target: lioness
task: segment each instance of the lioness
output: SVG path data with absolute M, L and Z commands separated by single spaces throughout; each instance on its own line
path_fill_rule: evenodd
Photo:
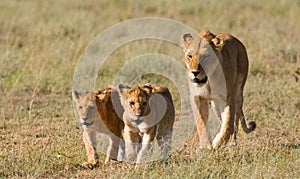
M 190 90 L 190 99 L 195 119 L 197 120 L 197 129 L 201 144 L 203 148 L 205 143 L 207 148 L 219 148 L 220 145 L 229 141 L 230 137 L 232 137 L 232 144 L 236 145 L 236 137 L 238 130 L 238 121 L 241 120 L 242 128 L 247 134 L 256 128 L 256 122 L 251 122 L 246 124 L 242 108 L 243 104 L 243 90 L 247 78 L 248 68 L 248 59 L 246 49 L 242 43 L 238 39 L 231 35 L 227 34 L 214 34 L 206 30 L 201 32 L 194 38 L 189 34 L 184 34 L 181 39 L 184 49 L 185 57 L 185 61 L 187 68 L 187 73 Z M 209 110 L 208 112 L 209 101 L 211 101 L 211 105 L 221 122 L 220 130 L 212 141 L 212 146 L 210 140 L 209 133 L 206 128 Z
M 171 140 L 175 115 L 175 110 L 173 104 L 172 97 L 167 87 L 146 85 L 133 88 L 120 84 L 118 88 L 120 96 L 121 103 L 124 109 L 123 118 L 125 125 L 124 131 L 125 149 L 125 156 L 128 161 L 133 162 L 140 163 L 147 155 L 151 154 L 152 144 L 155 137 L 160 148 L 161 156 L 164 156 L 169 154 L 171 146 Z
M 99 165 L 98 156 L 96 150 L 97 141 L 96 140 L 96 132 L 105 133 L 109 138 L 109 145 L 107 151 L 107 155 L 105 161 L 105 163 L 109 162 L 112 159 L 117 159 L 119 147 L 120 143 L 121 153 L 122 153 L 124 149 L 121 144 L 122 136 L 122 130 L 124 129 L 124 125 L 123 121 L 119 118 L 115 111 L 113 107 L 112 100 L 112 93 L 116 92 L 117 98 L 118 96 L 117 91 L 113 89 L 109 87 L 101 91 L 95 91 L 92 93 L 81 94 L 75 90 L 72 94 L 73 98 L 75 101 L 79 117 L 80 122 L 83 128 L 83 140 L 85 144 L 86 149 L 88 158 L 88 162 L 86 162 L 82 165 L 91 168 L 95 167 Z

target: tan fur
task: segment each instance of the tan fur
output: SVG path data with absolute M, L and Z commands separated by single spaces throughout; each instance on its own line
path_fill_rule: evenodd
M 255 122 L 250 122 L 247 127 L 242 109 L 243 103 L 243 91 L 248 72 L 248 59 L 246 49 L 242 43 L 236 38 L 228 34 L 214 34 L 206 30 L 201 32 L 194 38 L 189 34 L 182 35 L 182 43 L 184 47 L 185 56 L 185 60 L 187 68 L 187 74 L 189 78 L 189 83 L 191 94 L 191 103 L 194 115 L 197 121 L 197 129 L 202 147 L 205 145 L 209 148 L 211 147 L 216 148 L 220 147 L 223 143 L 227 143 L 230 137 L 232 137 L 234 146 L 236 143 L 236 137 L 238 130 L 238 121 L 241 120 L 242 127 L 246 133 L 248 133 L 254 130 L 256 126 Z M 212 142 L 212 147 L 210 137 L 206 127 L 207 121 L 208 119 L 209 101 L 211 101 L 212 106 L 221 123 L 220 131 L 215 137 Z
M 155 137 L 161 149 L 161 155 L 164 156 L 169 154 L 171 146 L 171 139 L 175 115 L 175 110 L 173 105 L 172 96 L 167 88 L 160 86 L 154 86 L 148 85 L 132 88 L 123 85 L 119 85 L 119 92 L 122 105 L 124 109 L 123 119 L 125 124 L 124 134 L 126 159 L 131 162 L 141 163 L 145 157 L 151 153 L 152 143 Z
M 85 165 L 83 166 L 94 167 L 99 164 L 98 157 L 96 150 L 97 141 L 96 140 L 96 133 L 98 132 L 106 134 L 109 138 L 110 142 L 109 146 L 107 150 L 107 155 L 105 161 L 105 163 L 109 162 L 112 159 L 116 159 L 118 154 L 119 145 L 121 141 L 122 137 L 122 131 L 124 128 L 124 124 L 122 120 L 118 116 L 113 106 L 112 99 L 112 94 L 114 91 L 117 95 L 117 91 L 110 88 L 106 88 L 105 90 L 99 91 L 95 91 L 92 93 L 81 94 L 76 91 L 73 92 L 73 98 L 76 104 L 77 109 L 79 116 L 80 122 L 83 128 L 83 139 L 86 149 L 88 158 L 88 162 L 83 164 Z M 121 147 L 122 151 L 124 149 Z

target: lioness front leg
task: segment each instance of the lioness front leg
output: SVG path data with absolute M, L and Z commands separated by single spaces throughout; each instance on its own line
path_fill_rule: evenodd
M 234 114 L 235 116 L 234 109 L 235 111 L 234 107 L 235 107 L 233 103 L 227 102 L 226 103 L 221 101 L 214 101 L 214 106 L 215 104 L 217 108 L 214 110 L 218 110 L 218 113 L 221 114 L 221 125 L 220 130 L 215 137 L 212 143 L 213 148 L 215 149 L 219 147 L 220 147 L 223 142 L 227 143 L 234 131 Z
M 83 134 L 83 139 L 85 146 L 88 158 L 88 162 L 84 162 L 83 165 L 85 167 L 91 168 L 95 167 L 99 165 L 98 156 L 96 150 L 96 146 L 97 144 L 96 139 L 96 135 L 94 131 L 89 132 L 88 129 L 84 129 Z
M 200 148 L 205 148 L 211 149 L 210 134 L 206 127 L 208 119 L 209 108 L 208 107 L 208 100 L 200 97 L 198 96 L 196 96 L 191 99 L 191 100 L 194 116 L 196 120 L 197 128 L 198 135 L 200 139 Z

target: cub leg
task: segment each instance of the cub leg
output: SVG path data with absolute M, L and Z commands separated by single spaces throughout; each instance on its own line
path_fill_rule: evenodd
M 169 155 L 171 150 L 171 145 L 172 129 L 167 135 L 163 136 L 157 136 L 157 138 L 156 136 L 158 145 L 160 148 L 160 152 L 161 150 L 160 156 L 161 158 Z
M 88 129 L 84 129 L 83 134 L 83 139 L 85 146 L 88 158 L 88 162 L 84 162 L 83 165 L 84 166 L 90 168 L 91 168 L 95 167 L 99 165 L 98 156 L 96 150 L 97 141 L 96 140 L 96 135 L 94 131 L 88 131 Z
M 106 160 L 105 158 L 105 163 L 107 163 L 111 161 L 112 160 L 117 160 L 118 156 L 119 146 L 121 138 L 120 140 L 118 137 L 111 135 L 109 137 L 109 145 L 107 151 Z
M 137 152 L 139 149 L 140 141 L 140 137 L 138 132 L 132 131 L 126 124 L 124 130 L 125 149 L 125 158 L 128 162 L 132 162 L 134 163 L 136 159 L 137 153 Z
M 150 155 L 152 152 L 152 143 L 154 139 L 156 132 L 156 127 L 154 127 L 148 131 L 146 131 L 148 132 L 143 134 L 142 143 L 141 149 L 139 151 L 137 157 L 137 161 L 135 162 L 139 163 L 143 162 L 141 161 L 147 159 L 144 157 L 150 156 Z
M 123 161 L 124 160 L 125 150 L 125 143 L 123 139 L 120 139 L 119 144 L 118 159 L 117 157 L 118 161 Z

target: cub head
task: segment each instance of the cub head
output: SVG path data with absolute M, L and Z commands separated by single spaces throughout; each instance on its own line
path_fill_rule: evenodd
M 128 114 L 132 121 L 138 124 L 142 122 L 142 117 L 147 115 L 151 112 L 150 111 L 149 101 L 152 94 L 152 88 L 150 85 L 146 85 L 142 87 L 139 86 L 134 88 L 131 88 L 122 84 L 121 83 L 118 87 L 118 91 L 120 95 L 121 102 L 123 106 L 126 113 Z
M 207 75 L 207 71 L 209 71 L 215 61 L 217 57 L 217 56 L 214 54 L 219 52 L 223 45 L 223 40 L 212 33 L 208 31 L 204 31 L 199 33 L 197 37 L 192 37 L 192 35 L 188 34 L 184 34 L 182 37 L 181 41 L 184 49 L 183 50 L 185 54 L 185 62 L 187 67 L 188 75 L 190 78 L 192 83 L 194 83 L 198 85 L 202 85 L 207 83 L 208 79 Z
M 84 126 L 88 126 L 92 125 L 97 114 L 96 112 L 97 110 L 96 102 L 95 101 L 95 94 L 90 92 L 82 94 L 80 92 L 76 91 L 75 90 L 72 94 L 72 96 L 75 102 L 79 117 L 80 123 Z

